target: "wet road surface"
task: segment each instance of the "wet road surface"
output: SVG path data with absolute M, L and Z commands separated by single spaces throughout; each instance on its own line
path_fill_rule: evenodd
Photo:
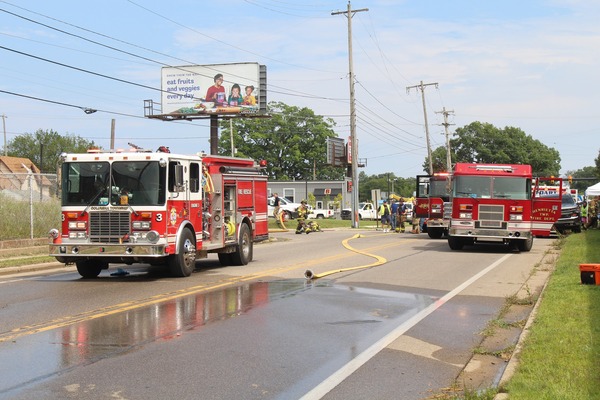
M 344 249 L 338 251 L 333 244 L 348 233 L 333 233 L 299 238 L 306 253 L 304 263 L 286 263 L 293 242 L 255 248 L 255 262 L 244 268 L 217 268 L 213 262 L 187 279 L 173 279 L 127 266 L 129 277 L 113 277 L 106 271 L 98 280 L 82 281 L 76 274 L 66 273 L 1 282 L 0 309 L 0 399 L 114 399 L 221 399 L 225 398 L 268 399 L 319 398 L 331 399 L 395 398 L 420 399 L 451 382 L 463 368 L 481 338 L 479 333 L 504 304 L 504 299 L 522 286 L 522 280 L 546 248 L 544 242 L 530 253 L 513 256 L 497 248 L 454 253 L 448 251 L 446 242 L 408 235 L 372 235 L 356 241 L 355 245 L 366 252 L 352 256 Z M 311 282 L 301 278 L 305 265 L 320 273 L 334 267 L 369 264 L 366 251 L 384 256 L 386 261 L 376 268 L 351 272 Z
M 157 381 L 172 382 L 170 376 L 184 376 L 188 379 L 197 378 L 193 386 L 205 398 L 299 398 L 396 327 L 435 301 L 435 297 L 413 293 L 403 293 L 320 282 L 310 283 L 302 279 L 270 282 L 259 282 L 185 297 L 159 304 L 74 324 L 63 328 L 20 337 L 0 344 L 0 352 L 3 362 L 0 368 L 0 396 L 7 398 L 64 398 L 77 394 L 78 398 L 109 398 L 116 393 L 128 399 L 168 398 L 174 393 L 170 385 L 156 385 Z M 141 361 L 156 352 L 165 353 L 149 365 Z M 133 379 L 127 369 L 133 364 L 138 364 L 137 379 Z M 237 354 L 234 358 L 222 356 L 221 352 Z M 182 360 L 170 354 L 189 354 Z M 214 384 L 223 380 L 227 382 L 225 386 Z M 208 367 L 210 373 L 200 373 Z

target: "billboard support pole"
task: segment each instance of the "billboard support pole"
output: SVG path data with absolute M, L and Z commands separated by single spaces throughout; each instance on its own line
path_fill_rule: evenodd
M 216 115 L 211 115 L 210 118 L 210 154 L 213 155 L 218 155 L 218 116 Z

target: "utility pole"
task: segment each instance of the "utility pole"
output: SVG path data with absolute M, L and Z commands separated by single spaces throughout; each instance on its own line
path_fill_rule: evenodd
M 6 136 L 6 132 L 5 119 L 8 117 L 4 114 L 2 114 L 3 127 L 4 135 L 4 156 L 7 156 L 7 145 Z
M 114 151 L 115 149 L 115 126 L 116 122 L 114 118 L 111 121 L 111 130 L 110 143 L 110 147 L 111 151 Z
M 436 89 L 438 87 L 438 83 L 429 83 L 425 84 L 421 80 L 419 85 L 411 86 L 406 88 L 408 94 L 411 88 L 418 88 L 421 90 L 423 107 L 425 126 L 426 136 L 427 148 L 429 163 L 429 174 L 432 175 L 433 173 L 432 152 L 431 151 L 430 139 L 428 125 L 426 107 L 425 99 L 424 90 L 426 86 L 435 85 Z
M 336 15 L 343 14 L 347 17 L 348 23 L 348 43 L 349 65 L 350 99 L 350 124 L 351 168 L 352 190 L 351 202 L 352 208 L 352 228 L 359 228 L 358 201 L 359 197 L 358 194 L 359 190 L 358 173 L 358 151 L 356 133 L 355 93 L 352 50 L 352 17 L 358 12 L 368 11 L 368 8 L 352 10 L 350 1 L 348 0 L 347 11 L 342 11 L 332 12 L 331 15 Z
M 448 127 L 451 125 L 456 125 L 454 124 L 450 124 L 448 121 L 448 117 L 449 115 L 454 113 L 454 111 L 452 110 L 446 110 L 444 106 L 442 111 L 435 113 L 439 113 L 443 114 L 444 118 L 444 123 L 440 124 L 445 127 L 446 146 L 447 158 L 446 156 L 447 166 L 447 172 L 451 172 L 452 165 L 451 164 L 451 150 L 450 146 L 449 137 Z

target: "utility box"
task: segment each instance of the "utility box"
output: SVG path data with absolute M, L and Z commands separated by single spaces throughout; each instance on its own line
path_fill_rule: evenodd
M 581 283 L 584 284 L 600 285 L 600 264 L 580 264 L 579 267 L 580 271 Z

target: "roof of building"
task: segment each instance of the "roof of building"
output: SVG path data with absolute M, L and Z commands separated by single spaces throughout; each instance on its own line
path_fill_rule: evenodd
M 40 169 L 30 160 L 27 158 L 22 157 L 0 156 L 0 165 L 3 165 L 8 171 L 4 172 L 19 173 L 27 173 L 31 172 L 36 173 L 41 173 Z

